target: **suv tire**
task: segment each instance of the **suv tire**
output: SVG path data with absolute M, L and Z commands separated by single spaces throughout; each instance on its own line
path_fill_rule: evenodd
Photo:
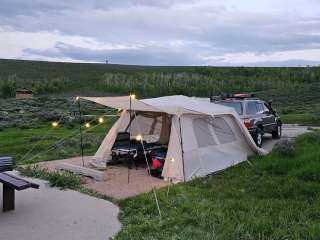
M 263 139 L 263 133 L 262 129 L 258 127 L 258 129 L 257 127 L 254 135 L 254 140 L 257 146 L 260 148 L 262 147 Z
M 273 139 L 277 139 L 281 138 L 282 134 L 282 127 L 281 123 L 278 122 L 276 126 L 276 130 L 273 131 L 272 134 Z

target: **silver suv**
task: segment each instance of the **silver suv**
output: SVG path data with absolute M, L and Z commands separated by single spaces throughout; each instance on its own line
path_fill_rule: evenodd
M 234 108 L 237 112 L 243 121 L 245 126 L 246 126 L 258 147 L 261 147 L 263 142 L 263 135 L 266 133 L 271 133 L 273 138 L 281 138 L 282 132 L 282 123 L 280 118 L 278 114 L 272 109 L 271 102 L 268 103 L 259 99 L 254 97 L 254 95 L 250 94 L 236 94 L 234 95 L 223 96 L 215 97 L 211 97 L 211 102 Z

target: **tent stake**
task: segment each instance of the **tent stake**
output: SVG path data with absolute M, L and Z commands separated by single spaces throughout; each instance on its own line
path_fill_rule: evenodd
M 166 193 L 168 199 L 169 196 L 170 186 L 171 186 L 172 180 L 171 178 L 170 178 L 168 179 L 169 183 L 167 191 L 167 195 Z

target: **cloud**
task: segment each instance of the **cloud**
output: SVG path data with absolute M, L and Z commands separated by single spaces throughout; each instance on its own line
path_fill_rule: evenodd
M 264 0 L 254 3 L 248 0 L 239 1 L 233 0 L 220 1 L 216 0 L 166 0 L 162 1 L 150 0 L 89 1 L 83 0 L 56 1 L 42 0 L 27 1 L 15 0 L 2 0 L 0 7 L 0 43 L 2 47 L 0 51 L 0 57 L 13 58 L 29 58 L 104 62 L 105 58 L 109 58 L 111 62 L 137 64 L 173 65 L 246 64 L 278 62 L 316 61 L 317 59 L 310 60 L 310 51 L 320 50 L 320 1 L 310 0 L 303 4 L 297 0 L 284 0 L 280 3 L 274 0 Z M 287 54 L 288 58 L 283 60 L 277 53 L 293 53 Z
M 306 49 L 308 50 L 284 51 L 276 52 L 261 54 L 257 54 L 253 52 L 238 53 L 232 54 L 227 54 L 220 56 L 205 57 L 205 60 L 209 62 L 215 62 L 219 61 L 228 65 L 237 65 L 260 66 L 276 66 L 277 64 L 280 66 L 297 66 L 302 65 L 300 66 L 313 65 L 320 65 L 320 49 Z
M 161 47 L 154 48 L 153 46 L 140 46 L 123 48 L 103 49 L 89 49 L 81 47 L 76 47 L 72 45 L 61 43 L 57 43 L 55 47 L 50 49 L 44 50 L 24 49 L 24 55 L 29 56 L 41 56 L 47 59 L 57 59 L 61 58 L 65 59 L 70 58 L 76 61 L 97 62 L 103 62 L 106 60 L 111 60 L 111 63 L 133 64 L 142 65 L 195 65 L 199 63 L 199 59 L 194 58 L 190 53 L 182 51 L 181 49 L 177 49 L 173 52 L 171 48 Z

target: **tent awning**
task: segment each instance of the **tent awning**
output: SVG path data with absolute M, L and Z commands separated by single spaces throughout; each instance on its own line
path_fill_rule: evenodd
M 83 99 L 97 103 L 105 106 L 110 107 L 115 109 L 128 110 L 130 109 L 130 96 L 122 96 L 120 97 L 81 97 L 79 98 Z M 131 98 L 131 109 L 135 111 L 144 111 L 159 112 L 163 112 L 163 111 L 159 109 L 134 98 Z

